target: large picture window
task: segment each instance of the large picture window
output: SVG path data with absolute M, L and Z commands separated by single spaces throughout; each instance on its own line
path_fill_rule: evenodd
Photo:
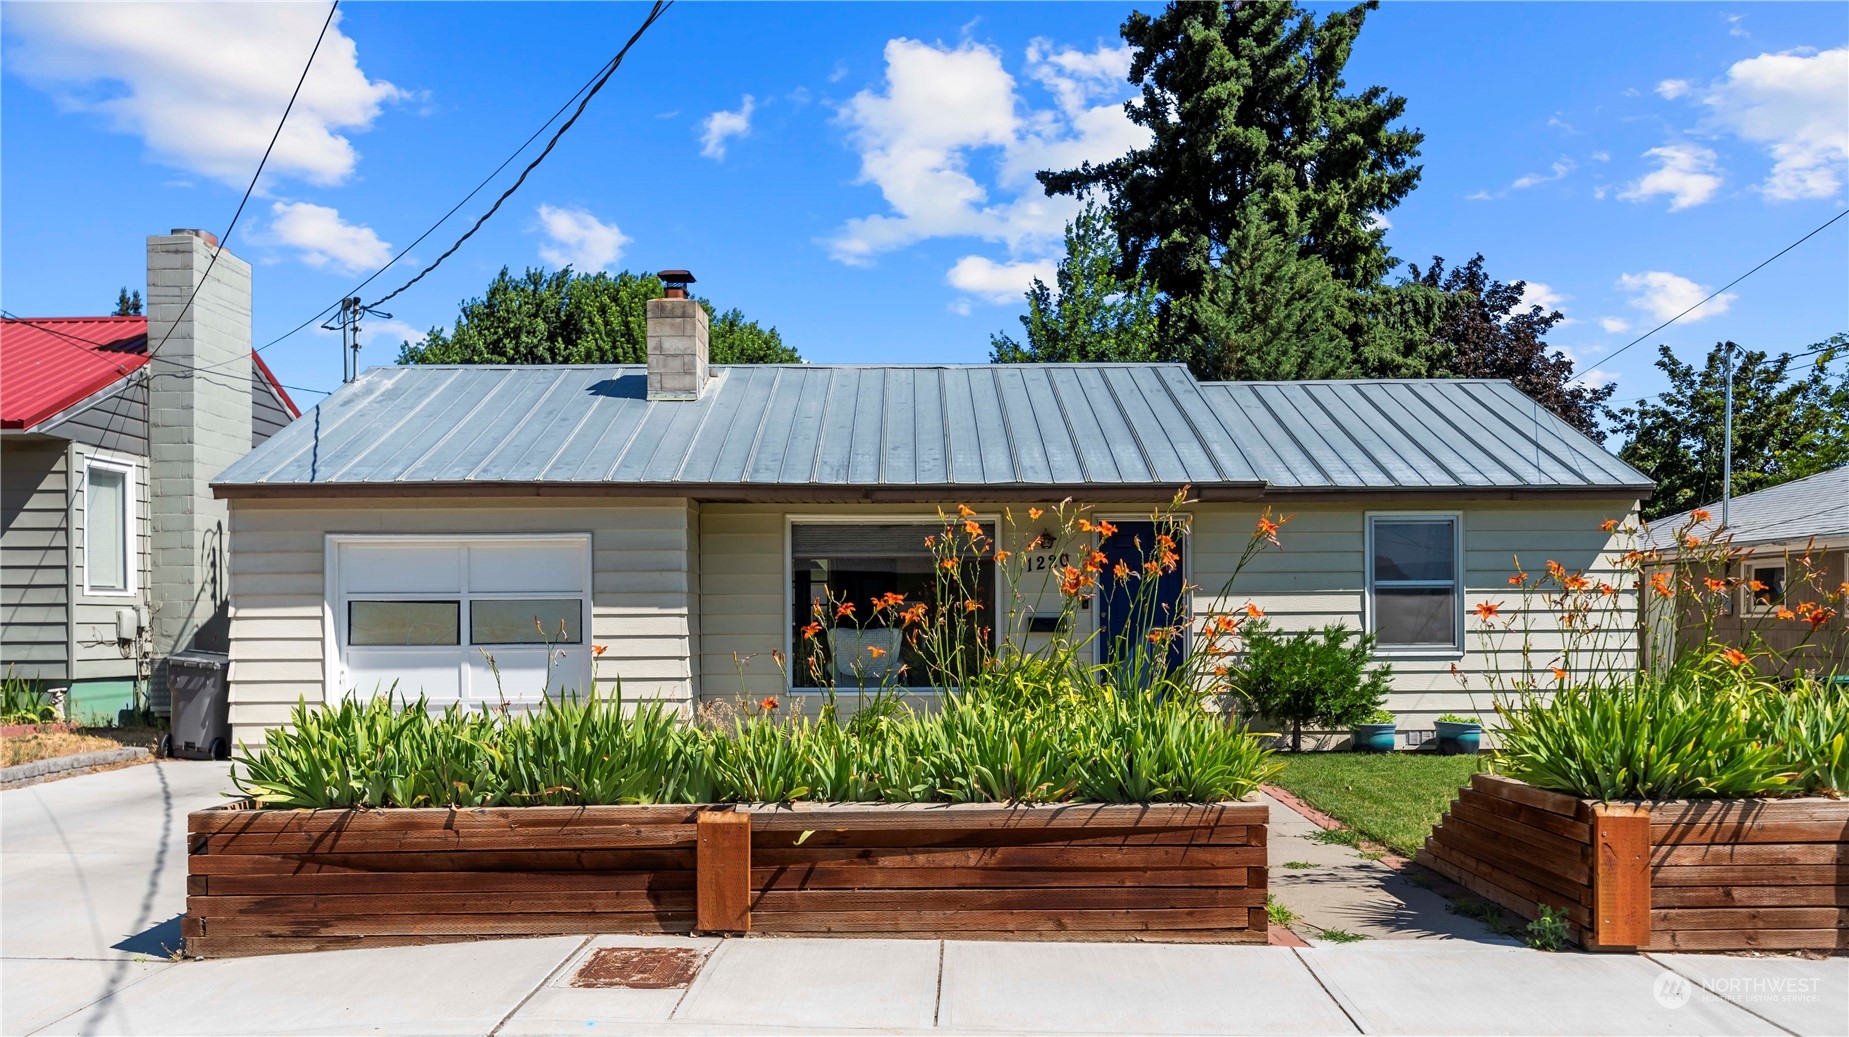
M 134 491 L 133 469 L 129 466 L 91 460 L 85 466 L 84 503 L 85 588 L 88 593 L 125 594 L 133 591 L 135 550 L 133 501 Z
M 1390 650 L 1456 651 L 1462 649 L 1462 597 L 1459 583 L 1460 523 L 1456 516 L 1375 515 L 1368 518 L 1368 611 L 1370 631 L 1376 635 L 1379 649 Z
M 943 528 L 938 520 L 865 523 L 795 521 L 790 528 L 791 561 L 792 685 L 801 688 L 889 685 L 922 688 L 933 686 L 932 662 L 909 637 L 898 607 L 874 609 L 872 603 L 896 594 L 908 606 L 925 604 L 934 617 L 942 604 L 953 606 L 957 615 L 973 617 L 965 625 L 968 640 L 985 636 L 993 643 L 996 574 L 992 560 L 969 561 L 960 583 L 973 597 L 956 602 L 939 602 L 942 586 L 937 559 L 924 540 Z M 821 614 L 825 630 L 812 638 L 802 632 Z M 844 604 L 854 605 L 851 614 L 836 616 Z M 982 524 L 987 536 L 994 535 L 993 523 Z

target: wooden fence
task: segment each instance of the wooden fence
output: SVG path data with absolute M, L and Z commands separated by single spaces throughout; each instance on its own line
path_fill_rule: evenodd
M 1480 896 L 1526 918 L 1536 918 L 1541 904 L 1564 912 L 1572 937 L 1588 948 L 1618 950 L 1840 950 L 1849 948 L 1849 802 L 1823 799 L 1774 799 L 1606 804 L 1539 789 L 1502 777 L 1479 773 L 1462 789 L 1417 859 Z
M 1252 802 L 1219 804 L 1005 806 L 873 805 L 583 807 L 321 811 L 255 810 L 244 802 L 190 815 L 187 953 L 218 956 L 525 935 L 707 931 L 818 934 L 1006 936 L 1028 938 L 1265 941 L 1266 807 Z

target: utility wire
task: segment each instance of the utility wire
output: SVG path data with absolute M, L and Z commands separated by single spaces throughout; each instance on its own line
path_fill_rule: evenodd
M 621 60 L 620 54 L 606 62 L 493 170 L 436 221 L 376 271 L 333 302 L 289 330 L 256 348 L 255 352 L 262 352 L 318 322 L 339 307 L 341 300 L 354 296 L 384 273 L 436 231 L 498 176 L 574 104 L 587 91 L 600 84 Z
M 229 238 L 257 185 L 262 172 L 287 121 L 339 5 L 339 0 L 333 0 L 326 18 L 274 133 L 226 230 L 219 238 L 206 270 L 195 285 L 185 305 L 160 341 L 149 352 L 149 359 L 153 360 L 185 318 L 227 244 Z
M 1845 209 L 1825 222 L 1698 302 L 1665 321 L 1661 324 L 1600 359 L 1600 363 L 1605 363 L 1654 335 L 1715 298 L 1838 221 L 1849 215 L 1849 209 Z M 1569 380 L 1567 384 L 1582 380 L 1587 374 L 1580 374 Z
M 448 249 L 429 265 L 400 287 L 368 304 L 366 308 L 380 306 L 414 285 L 453 254 L 517 191 L 527 178 L 544 160 L 583 113 L 590 102 L 620 66 L 629 51 L 662 14 L 672 5 L 673 0 L 657 0 L 648 15 L 579 102 L 575 111 L 555 132 L 542 151 L 522 171 L 514 183 L 501 194 L 487 211 Z
M 119 340 L 115 342 L 102 342 L 70 334 L 37 319 L 22 317 L 10 311 L 0 309 L 0 314 L 13 323 L 27 325 L 49 333 L 63 344 L 92 358 L 101 359 L 112 364 L 120 374 L 126 376 L 135 373 L 120 362 L 98 354 L 95 350 L 108 348 L 133 339 Z M 329 396 L 332 391 L 275 382 L 280 388 Z M 196 376 L 201 376 L 222 364 L 193 370 L 188 373 Z M 181 366 L 180 362 L 158 357 L 160 363 Z M 150 361 L 157 359 L 149 356 Z

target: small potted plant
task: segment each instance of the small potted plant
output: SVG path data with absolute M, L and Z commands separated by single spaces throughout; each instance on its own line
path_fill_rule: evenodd
M 1396 718 L 1390 711 L 1375 707 L 1353 725 L 1352 733 L 1353 749 L 1358 752 L 1392 752 L 1396 746 Z
M 1438 717 L 1435 724 L 1438 750 L 1441 755 L 1476 755 L 1480 752 L 1482 725 L 1479 718 L 1462 716 L 1447 713 Z

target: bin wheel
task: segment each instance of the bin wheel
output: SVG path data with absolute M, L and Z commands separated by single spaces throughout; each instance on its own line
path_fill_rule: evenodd
M 173 740 L 171 734 L 163 734 L 159 741 L 156 756 L 164 758 L 173 758 Z
M 229 746 L 224 738 L 215 738 L 211 744 L 211 758 L 216 761 L 224 761 L 229 759 Z

